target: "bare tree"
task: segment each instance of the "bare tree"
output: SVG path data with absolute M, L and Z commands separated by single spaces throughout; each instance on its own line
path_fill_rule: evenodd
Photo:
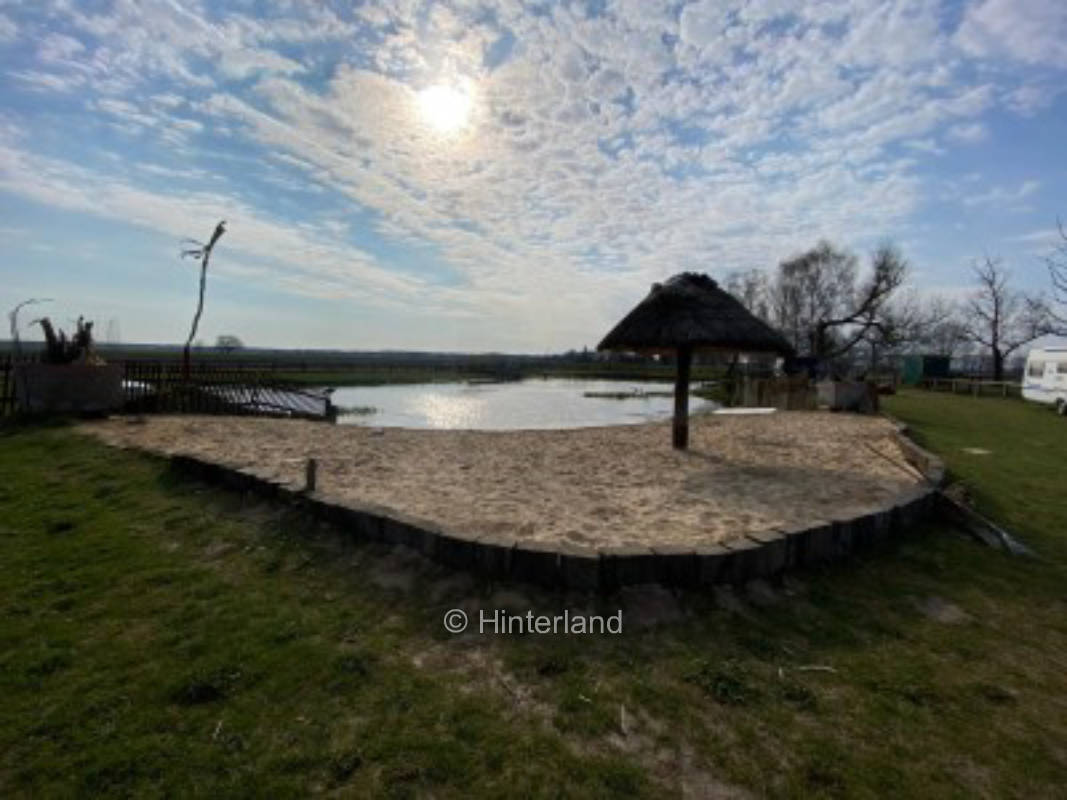
M 220 350 L 229 353 L 244 347 L 243 341 L 235 335 L 224 334 L 217 337 L 215 347 Z
M 824 240 L 811 250 L 780 263 L 777 278 L 772 290 L 771 308 L 773 319 L 798 351 L 826 363 L 846 355 L 861 341 L 887 335 L 889 324 L 886 314 L 889 302 L 906 278 L 907 265 L 897 248 L 890 244 L 883 244 L 873 253 L 870 274 L 858 285 L 858 260 L 855 255 L 837 249 Z
M 828 350 L 832 342 L 824 341 L 828 329 L 819 329 L 820 322 L 848 313 L 846 309 L 854 289 L 858 261 L 854 255 L 836 249 L 828 242 L 822 241 L 815 248 L 780 263 L 773 289 L 772 313 L 775 322 L 791 342 L 797 352 L 817 357 Z
M 1051 324 L 1054 328 L 1053 332 L 1061 336 L 1067 336 L 1067 232 L 1064 228 L 1062 221 L 1057 220 L 1058 231 L 1061 239 L 1054 248 L 1052 254 L 1045 259 L 1048 267 L 1053 288 L 1053 297 L 1057 308 L 1050 309 Z
M 729 275 L 726 282 L 726 289 L 740 301 L 754 315 L 766 321 L 771 321 L 772 292 L 767 273 L 763 270 L 756 268 L 745 271 L 735 272 Z
M 994 380 L 1003 381 L 1005 360 L 1024 344 L 1053 331 L 1051 312 L 1046 302 L 1041 298 L 1024 294 L 1007 286 L 1011 274 L 1002 267 L 999 260 L 986 256 L 983 262 L 972 265 L 979 285 L 966 304 L 965 313 L 966 336 L 969 340 L 989 351 L 993 366 Z
M 871 275 L 853 296 L 851 307 L 846 306 L 846 312 L 837 318 L 825 319 L 819 322 L 816 341 L 824 340 L 824 331 L 841 329 L 842 335 L 837 347 L 823 356 L 829 358 L 845 353 L 865 337 L 876 331 L 891 340 L 900 333 L 893 328 L 894 319 L 888 313 L 891 298 L 903 283 L 907 272 L 907 263 L 895 246 L 887 243 L 880 246 L 873 255 Z
M 931 302 L 938 309 L 934 312 L 936 319 L 920 338 L 919 344 L 930 353 L 951 358 L 960 353 L 968 343 L 967 328 L 962 318 L 958 305 L 936 297 Z
M 867 328 L 862 338 L 869 355 L 869 369 L 875 370 L 881 358 L 919 349 L 934 350 L 939 354 L 951 356 L 953 351 L 959 347 L 960 341 L 952 342 L 950 332 L 954 330 L 961 331 L 956 308 L 953 304 L 936 295 L 924 298 L 917 290 L 912 289 L 897 295 L 883 305 L 874 323 Z
M 197 246 L 182 251 L 182 257 L 190 257 L 201 262 L 198 302 L 196 312 L 193 319 L 189 335 L 185 344 L 183 352 L 183 376 L 187 379 L 189 374 L 190 364 L 190 350 L 197 331 L 198 325 L 202 314 L 206 287 L 206 274 L 211 253 L 216 243 L 225 232 L 225 221 L 220 221 L 216 227 L 207 245 L 192 239 L 185 240 Z

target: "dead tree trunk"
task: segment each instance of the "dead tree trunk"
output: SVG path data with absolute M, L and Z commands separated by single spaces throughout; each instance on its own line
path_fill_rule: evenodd
M 225 232 L 225 221 L 221 221 L 217 226 L 208 243 L 198 248 L 184 251 L 181 255 L 192 257 L 201 261 L 198 302 L 188 338 L 183 350 L 183 379 L 187 381 L 189 377 L 191 346 L 196 334 L 199 322 L 202 314 L 206 287 L 206 274 L 211 253 L 218 240 Z

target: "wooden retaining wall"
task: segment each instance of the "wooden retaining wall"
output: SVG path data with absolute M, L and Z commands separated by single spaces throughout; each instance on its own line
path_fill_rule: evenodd
M 927 483 L 911 488 L 875 510 L 856 517 L 842 516 L 819 520 L 812 524 L 754 532 L 724 543 L 689 546 L 607 547 L 594 550 L 567 545 L 531 541 L 505 535 L 466 535 L 434 523 L 370 505 L 359 505 L 276 479 L 251 468 L 233 468 L 186 455 L 171 456 L 172 466 L 192 476 L 232 488 L 296 504 L 359 540 L 408 547 L 441 564 L 496 580 L 528 582 L 553 588 L 606 593 L 628 585 L 655 583 L 685 588 L 724 584 L 741 584 L 757 578 L 775 579 L 787 570 L 837 561 L 911 531 L 935 512 L 935 491 L 943 480 L 944 467 L 940 459 L 912 443 L 900 425 L 897 434 L 909 462 L 927 476 Z

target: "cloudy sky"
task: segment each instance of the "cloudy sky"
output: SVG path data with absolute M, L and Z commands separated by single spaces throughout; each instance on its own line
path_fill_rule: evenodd
M 956 294 L 968 283 L 968 264 L 983 252 L 1003 256 L 1020 285 L 1042 290 L 1048 283 L 1039 256 L 1048 250 L 1057 216 L 1067 217 L 1067 4 L 1062 0 L 759 0 L 525 2 L 193 2 L 189 0 L 0 0 L 0 300 L 5 310 L 27 296 L 52 297 L 49 313 L 62 322 L 83 312 L 128 341 L 182 341 L 195 304 L 196 264 L 179 258 L 182 236 L 206 238 L 220 218 L 230 223 L 213 261 L 202 338 L 232 333 L 255 345 L 545 352 L 592 344 L 658 279 L 688 268 L 723 278 L 734 269 L 768 268 L 823 236 L 863 253 L 887 237 L 904 248 L 919 288 Z

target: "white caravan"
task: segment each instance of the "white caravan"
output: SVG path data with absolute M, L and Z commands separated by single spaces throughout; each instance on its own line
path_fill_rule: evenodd
M 1067 415 L 1067 346 L 1057 346 L 1031 350 L 1028 355 L 1022 383 L 1022 394 L 1025 399 L 1054 405 L 1059 414 Z

